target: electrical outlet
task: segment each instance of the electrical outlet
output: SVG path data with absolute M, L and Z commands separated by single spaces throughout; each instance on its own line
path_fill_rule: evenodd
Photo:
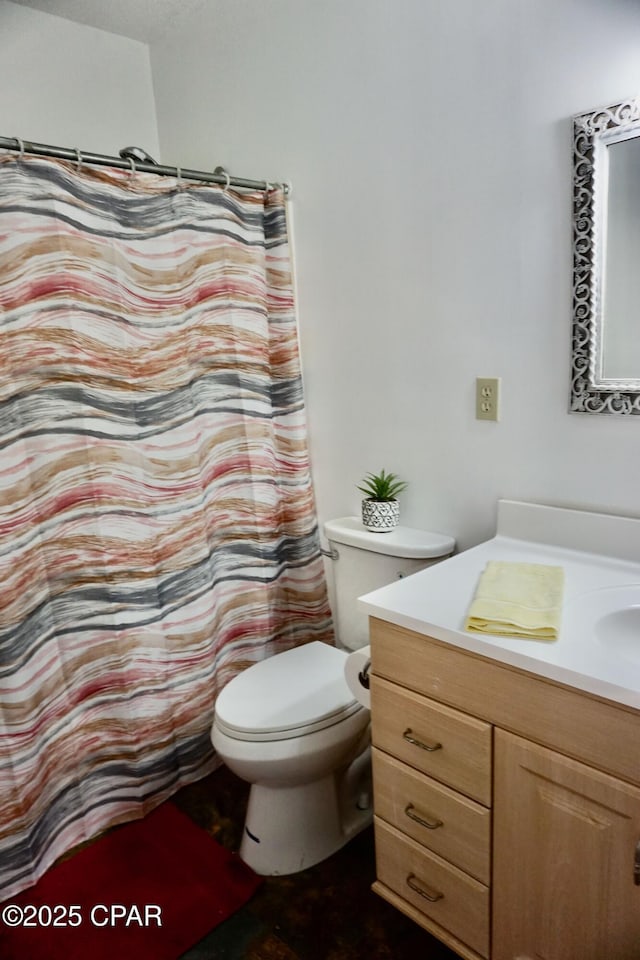
M 476 378 L 476 419 L 497 421 L 499 418 L 499 404 L 500 378 Z

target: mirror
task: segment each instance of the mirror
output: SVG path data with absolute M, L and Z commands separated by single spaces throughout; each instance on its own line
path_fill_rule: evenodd
M 640 414 L 640 101 L 634 99 L 574 117 L 573 224 L 573 316 L 571 410 L 592 413 Z

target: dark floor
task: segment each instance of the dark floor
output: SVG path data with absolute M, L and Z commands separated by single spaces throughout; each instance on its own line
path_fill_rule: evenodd
M 184 955 L 180 960 L 419 960 L 455 960 L 457 956 L 370 890 L 375 874 L 373 833 L 370 827 L 323 863 L 292 876 L 267 878 L 249 903 Z M 225 846 L 237 850 L 240 844 L 248 787 L 223 767 L 206 779 L 182 790 L 172 799 L 178 807 Z

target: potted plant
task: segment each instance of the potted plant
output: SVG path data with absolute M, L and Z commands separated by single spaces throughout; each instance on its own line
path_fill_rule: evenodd
M 394 529 L 397 525 L 399 520 L 399 504 L 396 495 L 406 488 L 407 483 L 401 480 L 394 474 L 382 470 L 377 474 L 369 473 L 357 488 L 366 495 L 362 502 L 362 522 L 367 529 L 374 532 L 387 532 Z

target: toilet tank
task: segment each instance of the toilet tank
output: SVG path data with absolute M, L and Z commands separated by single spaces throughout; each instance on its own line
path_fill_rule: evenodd
M 368 616 L 358 609 L 357 599 L 364 594 L 418 571 L 452 554 L 455 547 L 455 540 L 448 536 L 401 526 L 389 532 L 368 532 L 358 517 L 345 517 L 325 522 L 324 531 L 331 549 L 331 565 L 333 577 L 333 613 L 337 647 L 347 650 L 354 650 L 368 644 Z

